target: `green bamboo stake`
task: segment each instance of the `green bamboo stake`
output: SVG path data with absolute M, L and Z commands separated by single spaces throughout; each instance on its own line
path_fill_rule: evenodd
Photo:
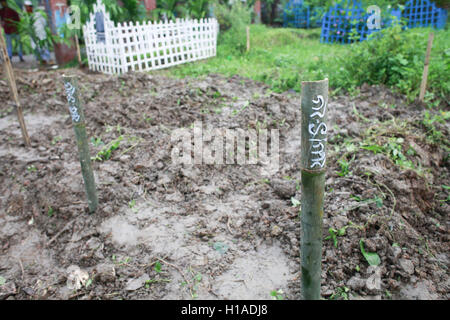
M 83 109 L 80 103 L 77 85 L 77 81 L 75 76 L 67 76 L 63 75 L 63 79 L 66 93 L 69 105 L 69 110 L 70 112 L 78 146 L 79 156 L 88 202 L 90 214 L 96 211 L 98 204 L 98 200 L 94 176 L 91 164 L 89 148 L 86 131 L 85 119 Z
M 301 202 L 301 221 L 302 225 L 301 248 L 302 288 L 303 300 L 320 300 L 320 294 L 322 245 L 323 211 L 325 176 L 327 129 L 328 80 L 328 79 L 318 81 L 302 82 L 301 111 L 301 189 L 302 193 Z

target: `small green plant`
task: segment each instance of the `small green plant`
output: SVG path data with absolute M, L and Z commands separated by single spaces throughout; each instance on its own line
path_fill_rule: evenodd
M 372 266 L 378 266 L 381 262 L 379 255 L 376 253 L 370 253 L 365 251 L 364 247 L 364 243 L 363 239 L 360 239 L 360 248 L 361 252 L 368 263 Z
M 155 264 L 154 269 L 156 273 L 161 273 L 162 269 L 162 266 L 160 262 L 158 260 Z
M 62 137 L 60 136 L 55 136 L 52 141 L 51 144 L 54 145 L 55 145 L 62 140 Z
M 52 217 L 54 213 L 54 209 L 50 206 L 49 205 L 47 213 L 48 217 Z
M 450 111 L 440 111 L 439 113 L 432 116 L 429 111 L 424 111 L 424 117 L 422 123 L 427 130 L 427 136 L 430 141 L 434 144 L 443 144 L 447 147 L 450 147 L 450 143 L 447 137 L 441 131 L 436 128 L 435 123 L 439 123 L 443 124 L 450 120 Z
M 120 143 L 123 139 L 122 135 L 115 139 L 109 143 L 98 152 L 96 156 L 91 158 L 91 160 L 96 161 L 100 161 L 109 160 L 111 156 L 113 151 L 119 148 L 120 144 Z
M 330 296 L 330 300 L 348 300 L 348 294 L 350 290 L 350 289 L 344 286 L 342 287 L 338 287 L 335 292 Z
M 340 236 L 344 236 L 348 227 L 349 226 L 345 226 L 337 230 L 333 228 L 329 228 L 329 236 L 326 237 L 325 240 L 332 240 L 335 247 L 337 248 L 338 244 L 338 237 Z
M 347 156 L 345 155 L 340 159 L 338 161 L 339 166 L 340 164 L 341 171 L 336 173 L 340 176 L 343 177 L 344 177 L 352 173 L 349 169 L 350 164 L 355 158 L 355 154 L 350 161 L 347 160 Z
M 100 137 L 94 138 L 93 136 L 91 139 L 91 143 L 96 147 L 101 146 L 99 145 L 104 145 L 104 143 L 101 139 Z
M 139 210 L 135 207 L 136 205 L 136 201 L 135 199 L 131 199 L 133 200 L 129 201 L 129 205 L 128 203 L 130 209 L 135 213 L 139 212 L 137 211 Z
M 270 292 L 270 296 L 271 296 L 273 300 L 284 300 L 284 296 L 283 294 L 285 293 L 281 290 L 283 289 L 277 289 L 279 290 L 274 290 Z
M 291 197 L 291 201 L 292 207 L 299 207 L 301 204 L 301 202 L 293 197 Z
M 93 280 L 90 278 L 86 281 L 85 288 L 88 289 L 88 287 L 92 284 Z
M 27 171 L 30 172 L 36 172 L 37 170 L 37 168 L 33 165 L 31 165 L 27 167 Z
M 198 286 L 200 282 L 201 282 L 203 277 L 202 276 L 200 273 L 196 273 L 194 277 L 193 278 L 192 293 L 192 297 L 193 299 L 197 299 L 198 297 Z M 192 269 L 191 272 L 192 274 Z

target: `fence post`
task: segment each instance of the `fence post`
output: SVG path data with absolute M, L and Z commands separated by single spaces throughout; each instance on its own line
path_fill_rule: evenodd
M 303 300 L 320 300 L 321 263 L 322 251 L 322 237 L 323 215 L 325 172 L 327 131 L 328 79 L 319 81 L 302 82 L 301 109 L 301 224 L 302 231 L 301 240 L 301 258 L 302 288 Z
M 16 105 L 16 109 L 18 120 L 21 128 L 22 136 L 26 147 L 31 147 L 31 143 L 30 140 L 25 123 L 23 114 L 22 109 L 19 98 L 13 69 L 7 52 L 5 40 L 3 34 L 2 28 L 0 28 L 0 43 L 1 51 L 4 61 L 5 68 L 7 75 L 12 95 Z
M 92 213 L 96 211 L 98 204 L 98 200 L 94 177 L 92 169 L 89 148 L 86 131 L 84 114 L 83 109 L 80 103 L 76 78 L 75 76 L 67 76 L 63 75 L 64 86 L 68 101 L 71 116 L 77 141 L 80 163 L 88 200 L 89 211 Z

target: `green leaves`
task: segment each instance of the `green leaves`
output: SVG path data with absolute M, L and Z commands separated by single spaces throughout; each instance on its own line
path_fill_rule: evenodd
M 337 236 L 344 236 L 348 227 L 349 226 L 345 226 L 337 230 L 333 228 L 329 228 L 329 236 L 326 237 L 325 240 L 329 240 L 330 239 L 332 240 L 335 247 L 337 248 L 338 242 Z
M 109 143 L 98 152 L 96 156 L 91 158 L 91 160 L 98 161 L 109 160 L 114 150 L 118 149 L 119 146 L 121 141 L 123 140 L 123 136 L 121 135 L 116 139 L 112 141 Z
M 292 207 L 299 207 L 301 204 L 301 202 L 295 198 L 293 197 L 291 197 L 291 201 Z
M 160 273 L 162 270 L 162 266 L 160 262 L 158 260 L 155 264 L 154 269 L 156 273 Z
M 284 300 L 283 292 L 280 288 L 279 290 L 274 290 L 270 292 L 270 296 L 271 296 L 273 300 Z
M 360 248 L 361 252 L 365 258 L 369 265 L 374 266 L 378 266 L 381 262 L 381 260 L 377 253 L 370 253 L 365 251 L 364 246 L 364 242 L 361 238 L 360 243 Z
M 4 277 L 0 276 L 0 286 L 4 285 L 6 283 L 6 279 Z

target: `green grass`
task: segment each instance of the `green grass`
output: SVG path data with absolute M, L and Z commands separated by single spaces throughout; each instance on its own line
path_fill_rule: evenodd
M 273 28 L 263 25 L 251 25 L 251 49 L 249 53 L 240 53 L 220 37 L 218 44 L 216 57 L 167 69 L 160 72 L 177 77 L 195 77 L 207 75 L 213 73 L 228 76 L 238 75 L 266 83 L 276 92 L 282 92 L 292 89 L 299 92 L 301 87 L 301 81 L 322 79 L 326 77 L 330 78 L 330 87 L 334 89 L 345 89 L 351 91 L 357 81 L 343 81 L 348 78 L 343 69 L 346 57 L 351 55 L 362 44 L 345 45 L 320 43 L 320 29 L 313 29 Z M 449 44 L 450 34 L 448 30 L 434 30 L 435 36 L 430 63 L 430 70 L 429 83 L 430 91 L 437 93 L 442 97 L 447 95 L 449 84 L 448 76 L 444 76 L 448 70 L 450 51 Z M 409 90 L 402 90 L 406 93 L 414 89 L 413 96 L 418 89 L 422 72 L 427 39 L 430 29 L 417 28 L 403 32 L 418 41 L 420 55 L 416 59 L 416 66 L 410 72 L 415 78 L 410 81 L 410 74 L 405 73 L 405 80 L 412 82 L 408 85 L 413 87 Z M 396 90 L 402 91 L 397 85 Z
M 170 74 L 179 77 L 190 76 L 194 77 L 214 73 L 222 74 L 228 76 L 239 75 L 269 84 L 274 91 L 280 92 L 293 89 L 299 92 L 302 80 L 314 80 L 322 78 L 327 75 L 326 70 L 333 67 L 334 56 L 344 54 L 349 50 L 349 46 L 324 44 L 319 43 L 320 29 L 309 30 L 286 28 L 272 28 L 262 25 L 251 25 L 251 49 L 249 53 L 239 53 L 219 41 L 216 57 L 207 60 L 181 65 L 166 71 Z

